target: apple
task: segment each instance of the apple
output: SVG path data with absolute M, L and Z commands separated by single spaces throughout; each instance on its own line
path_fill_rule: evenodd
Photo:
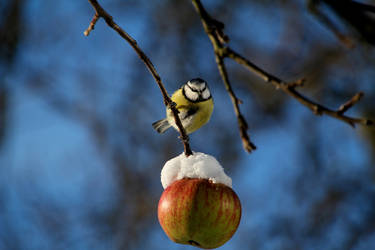
M 222 245 L 230 239 L 236 231 L 240 221 L 241 213 L 241 206 L 239 198 L 231 188 L 223 184 L 217 183 L 213 183 L 207 179 L 189 178 L 185 178 L 174 182 L 165 189 L 159 201 L 158 208 L 158 218 L 161 226 L 169 238 L 176 243 L 187 244 L 207 249 L 216 248 Z

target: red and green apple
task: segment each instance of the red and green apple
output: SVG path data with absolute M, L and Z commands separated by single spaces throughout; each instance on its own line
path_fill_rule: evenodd
M 223 184 L 218 183 L 214 183 L 207 179 L 189 178 L 185 178 L 174 182 L 165 189 L 160 199 L 158 207 L 158 219 L 164 231 L 171 240 L 177 243 L 193 245 L 198 247 L 207 249 L 216 248 L 222 245 L 230 239 L 236 231 L 240 221 L 241 213 L 241 206 L 239 198 L 231 188 Z

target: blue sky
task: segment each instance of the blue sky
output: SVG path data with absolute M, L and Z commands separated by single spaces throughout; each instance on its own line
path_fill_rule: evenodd
M 7 134 L 4 146 L 0 152 L 0 186 L 5 199 L 4 215 L 0 219 L 7 225 L 4 229 L 22 236 L 21 249 L 49 249 L 52 245 L 59 249 L 116 249 L 117 235 L 102 237 L 109 229 L 104 225 L 96 232 L 88 222 L 91 213 L 108 214 L 119 199 L 120 185 L 116 180 L 116 172 L 111 167 L 111 155 L 98 146 L 95 138 L 81 119 L 58 111 L 47 97 L 59 91 L 70 104 L 68 110 L 77 108 L 76 101 L 87 100 L 83 105 L 96 111 L 112 126 L 117 126 L 115 120 L 130 110 L 118 110 L 118 102 L 127 103 L 128 109 L 138 108 L 142 117 L 138 126 L 110 136 L 113 144 L 123 143 L 124 149 L 139 157 L 136 173 L 158 172 L 151 167 L 166 161 L 183 150 L 174 130 L 161 136 L 153 132 L 149 125 L 164 114 L 164 108 L 159 91 L 146 69 L 136 69 L 141 63 L 129 46 L 101 20 L 88 38 L 81 34 L 87 27 L 93 13 L 88 3 L 75 1 L 51 2 L 33 0 L 26 3 L 25 16 L 28 32 L 20 48 L 15 68 L 6 78 L 7 87 L 11 90 Z M 284 119 L 269 127 L 251 132 L 251 138 L 259 147 L 251 156 L 242 150 L 239 137 L 234 147 L 237 152 L 235 166 L 223 166 L 233 179 L 233 187 L 242 201 L 243 217 L 237 233 L 222 249 L 242 249 L 250 239 L 254 243 L 254 249 L 283 249 L 294 241 L 305 249 L 339 249 L 349 237 L 353 226 L 363 225 L 374 203 L 371 197 L 375 191 L 371 177 L 371 151 L 362 136 L 363 128 L 353 129 L 346 124 L 328 117 L 317 117 L 294 100 L 288 98 Z M 134 3 L 133 9 L 112 8 L 117 2 L 108 1 L 108 10 L 119 24 L 144 47 L 164 80 L 170 93 L 185 80 L 186 74 L 181 80 L 175 72 L 182 66 L 173 64 L 168 58 L 168 49 L 162 47 L 157 50 L 147 35 L 153 28 L 151 14 L 156 4 Z M 238 48 L 249 40 L 262 49 L 253 55 L 266 67 L 282 72 L 283 67 L 277 67 L 270 56 L 280 45 L 281 24 L 288 15 L 275 10 L 267 12 L 262 4 L 253 8 L 239 8 L 237 17 L 227 26 L 253 20 L 247 27 L 250 37 L 241 37 L 239 30 L 228 28 L 228 34 L 241 40 L 231 42 Z M 231 151 L 223 151 L 216 146 L 215 134 L 219 136 L 216 128 L 227 128 L 234 137 L 238 137 L 236 124 L 229 99 L 219 83 L 211 87 L 215 102 L 215 110 L 211 122 L 190 138 L 193 149 L 209 153 L 220 159 L 225 159 Z M 349 190 L 336 211 L 336 218 L 323 229 L 320 235 L 304 237 L 303 232 L 308 225 L 312 206 L 333 188 Z M 218 79 L 211 48 L 202 30 L 192 42 L 199 44 L 197 65 L 187 66 L 189 72 L 198 71 L 213 82 Z M 133 248 L 192 249 L 192 247 L 177 245 L 169 240 L 158 225 L 155 211 L 148 223 L 147 239 Z M 52 212 L 51 221 L 65 224 L 62 242 L 52 236 L 34 209 L 35 204 Z M 164 143 L 173 141 L 171 150 L 163 155 L 157 150 L 150 152 L 149 146 L 135 147 L 134 135 L 140 128 L 146 131 L 143 139 Z M 306 19 L 319 34 L 312 33 L 313 40 L 322 35 L 322 43 L 336 43 L 334 37 L 305 13 Z M 41 94 L 29 85 L 39 71 L 46 71 L 47 94 Z M 162 190 L 158 174 L 144 178 L 151 183 L 152 195 L 160 195 Z M 375 242 L 375 234 L 369 234 L 354 249 L 368 249 Z M 364 90 L 373 91 L 370 78 L 373 72 L 362 75 Z M 310 141 L 317 142 L 317 157 L 306 152 L 305 145 Z M 244 104 L 242 109 L 252 128 L 252 119 L 257 119 L 258 113 L 249 113 Z M 152 85 L 139 94 L 133 85 L 144 84 L 144 78 Z M 279 220 L 285 220 L 285 228 L 278 229 L 274 223 Z M 249 100 L 250 94 L 239 91 L 240 99 Z M 298 188 L 305 190 L 302 198 L 295 195 Z M 133 93 L 134 99 L 125 99 L 123 93 Z M 300 61 L 307 55 L 303 51 L 309 48 L 302 48 Z M 174 38 L 165 37 L 165 43 L 173 42 Z M 101 91 L 92 92 L 90 83 Z M 173 52 L 180 51 L 179 47 L 169 49 Z M 358 193 L 353 189 L 361 183 Z M 0 236 L 0 250 L 4 246 Z M 216 6 L 212 0 L 207 6 Z M 297 3 L 298 10 L 304 6 Z M 291 232 L 286 231 L 289 223 Z M 287 49 L 293 52 L 293 45 Z M 76 71 L 85 72 L 79 75 Z

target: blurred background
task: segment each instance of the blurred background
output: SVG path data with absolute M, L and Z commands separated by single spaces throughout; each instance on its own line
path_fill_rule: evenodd
M 129 45 L 100 19 L 89 38 L 83 35 L 94 13 L 90 3 L 83 1 L 0 0 L 0 249 L 93 249 L 196 249 L 171 242 L 163 232 L 157 220 L 157 203 L 163 190 L 160 181 L 160 172 L 164 162 L 184 151 L 177 132 L 171 130 L 161 136 L 152 129 L 151 123 L 164 117 L 165 109 L 159 89 L 144 65 Z M 259 149 L 248 155 L 243 149 L 230 99 L 225 91 L 215 63 L 211 44 L 190 1 L 103 0 L 99 1 L 121 27 L 134 37 L 156 67 L 170 94 L 190 78 L 201 77 L 209 83 L 215 104 L 211 122 L 190 137 L 192 149 L 216 156 L 233 180 L 233 187 L 241 199 L 243 210 L 242 220 L 237 232 L 221 249 L 284 250 L 344 249 L 367 250 L 375 246 L 375 129 L 359 126 L 355 129 L 342 122 L 325 116 L 319 117 L 296 101 L 227 59 L 229 75 L 236 93 L 243 102 L 241 108 L 249 124 L 250 137 Z M 374 14 L 351 7 L 350 16 L 346 11 L 351 1 L 254 0 L 206 1 L 202 2 L 212 16 L 225 23 L 231 47 L 267 71 L 289 82 L 304 77 L 308 80 L 300 92 L 335 110 L 359 91 L 364 91 L 366 97 L 347 113 L 353 116 L 375 119 L 375 85 Z M 360 1 L 374 5 L 375 1 Z

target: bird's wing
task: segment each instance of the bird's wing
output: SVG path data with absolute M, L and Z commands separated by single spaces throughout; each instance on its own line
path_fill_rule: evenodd
M 183 120 L 189 117 L 195 115 L 199 108 L 198 107 L 186 106 L 179 106 L 178 109 L 180 113 L 180 119 Z

